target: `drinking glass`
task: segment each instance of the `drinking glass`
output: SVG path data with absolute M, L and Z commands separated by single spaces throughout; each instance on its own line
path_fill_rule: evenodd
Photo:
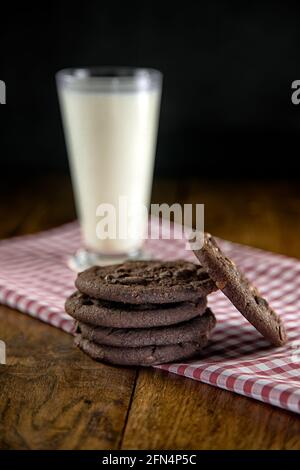
M 162 82 L 162 73 L 155 69 L 114 67 L 110 68 L 98 67 L 91 68 L 64 69 L 58 72 L 56 76 L 59 99 L 68 154 L 76 206 L 82 233 L 83 245 L 73 257 L 72 262 L 75 268 L 79 270 L 91 265 L 118 262 L 127 258 L 143 258 L 142 247 L 147 227 L 147 218 L 143 207 L 148 208 L 150 201 L 159 117 Z

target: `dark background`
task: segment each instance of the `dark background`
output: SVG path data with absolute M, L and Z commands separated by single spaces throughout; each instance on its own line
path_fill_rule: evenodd
M 0 107 L 1 168 L 13 172 L 67 170 L 67 162 L 54 79 L 55 71 L 68 66 L 101 65 L 130 65 L 156 67 L 164 72 L 164 85 L 156 167 L 156 175 L 177 176 L 259 177 L 264 178 L 277 176 L 298 177 L 298 144 L 300 133 L 300 108 L 291 103 L 291 82 L 300 78 L 300 7 L 294 2 L 234 2 L 213 0 L 209 2 L 170 2 L 121 2 L 88 1 L 77 3 L 57 2 L 8 6 L 1 15 L 0 42 L 0 78 L 7 84 L 7 105 Z

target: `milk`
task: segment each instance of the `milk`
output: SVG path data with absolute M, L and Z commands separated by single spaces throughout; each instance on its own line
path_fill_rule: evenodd
M 141 237 L 136 235 L 121 239 L 98 239 L 96 228 L 99 218 L 96 213 L 99 204 L 108 203 L 114 205 L 118 216 L 119 196 L 125 197 L 130 201 L 148 206 L 150 201 L 160 101 L 160 90 L 148 89 L 133 91 L 117 91 L 103 92 L 61 87 L 59 93 L 76 204 L 86 247 L 95 252 L 112 255 L 133 252 L 139 249 L 142 243 Z M 139 233 L 143 232 L 145 220 L 141 213 L 136 212 L 130 219 Z

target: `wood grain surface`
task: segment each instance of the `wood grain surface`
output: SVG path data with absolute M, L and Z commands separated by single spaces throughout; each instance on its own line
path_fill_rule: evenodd
M 7 365 L 0 365 L 0 449 L 300 449 L 300 420 L 299 416 L 259 402 L 197 382 L 153 369 L 120 368 L 96 363 L 73 347 L 71 336 L 5 306 L 0 306 L 0 338 L 7 343 Z M 266 183 L 255 181 L 229 182 L 193 180 L 174 181 L 161 180 L 154 183 L 153 202 L 205 203 L 205 217 L 206 229 L 221 237 L 300 258 L 299 234 L 300 230 L 300 189 L 297 183 L 279 181 Z M 73 219 L 75 215 L 70 181 L 65 175 L 47 175 L 24 180 L 4 181 L 0 188 L 0 236 L 4 238 L 19 234 L 31 233 L 58 225 Z

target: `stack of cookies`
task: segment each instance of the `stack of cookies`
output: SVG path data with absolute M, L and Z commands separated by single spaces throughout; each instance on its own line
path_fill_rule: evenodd
M 115 364 L 147 366 L 186 359 L 196 355 L 207 343 L 215 323 L 215 316 L 207 306 L 206 296 L 217 289 L 215 283 L 200 265 L 184 261 L 167 262 L 155 261 L 133 261 L 117 265 L 102 267 L 95 266 L 79 274 L 75 283 L 78 290 L 67 299 L 65 307 L 67 312 L 77 320 L 77 325 L 75 343 L 92 358 Z
M 152 261 L 137 261 L 106 267 L 93 267 L 79 274 L 75 284 L 78 290 L 66 301 L 66 311 L 77 320 L 77 329 L 76 344 L 93 358 L 116 364 L 129 365 L 143 365 L 147 366 L 186 359 L 195 355 L 207 344 L 211 331 L 215 325 L 215 316 L 207 306 L 206 296 L 219 288 L 247 320 L 271 343 L 276 346 L 283 346 L 287 341 L 287 334 L 281 319 L 244 275 L 239 271 L 234 262 L 227 258 L 210 234 L 204 234 L 204 245 L 194 253 L 202 265 L 181 261 L 168 262 Z

